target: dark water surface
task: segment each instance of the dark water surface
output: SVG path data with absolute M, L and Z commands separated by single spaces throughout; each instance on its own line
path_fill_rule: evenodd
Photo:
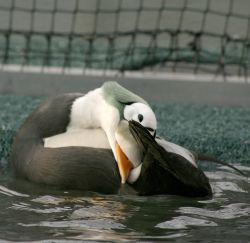
M 11 241 L 34 241 L 45 240 L 49 242 L 57 240 L 62 241 L 88 240 L 92 241 L 144 241 L 151 242 L 168 240 L 172 242 L 209 242 L 215 240 L 219 242 L 249 242 L 250 236 L 250 180 L 231 172 L 224 168 L 207 172 L 213 187 L 214 197 L 208 200 L 198 198 L 194 199 L 175 196 L 161 196 L 143 197 L 128 195 L 111 195 L 85 194 L 78 192 L 61 191 L 49 188 L 37 186 L 24 181 L 17 181 L 8 173 L 0 173 L 0 239 Z M 240 166 L 241 169 L 250 176 L 250 167 Z

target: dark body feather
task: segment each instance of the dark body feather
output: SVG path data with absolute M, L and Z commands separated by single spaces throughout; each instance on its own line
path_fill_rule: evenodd
M 141 173 L 137 181 L 133 185 L 134 189 L 137 190 L 140 195 L 167 194 L 180 195 L 184 196 L 197 197 L 212 196 L 212 191 L 208 179 L 203 171 L 193 165 L 183 157 L 177 154 L 169 152 L 159 145 L 146 129 L 137 122 L 133 121 L 129 121 L 129 129 L 144 153 L 144 157 L 143 159 Z
M 103 193 L 116 193 L 120 187 L 120 178 L 116 163 L 110 149 L 99 149 L 84 147 L 47 148 L 44 148 L 43 138 L 48 137 L 65 132 L 69 123 L 71 107 L 75 99 L 84 94 L 66 94 L 49 99 L 39 106 L 26 120 L 19 130 L 13 143 L 11 158 L 11 163 L 17 176 L 39 183 L 58 186 L 70 189 L 80 189 L 86 191 L 93 191 Z

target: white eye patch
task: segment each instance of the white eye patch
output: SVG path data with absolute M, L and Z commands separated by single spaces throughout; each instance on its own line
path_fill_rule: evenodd
M 151 108 L 149 106 L 142 103 L 133 103 L 133 104 L 125 106 L 124 113 L 124 118 L 127 120 L 133 120 L 138 122 L 149 130 L 150 133 L 154 133 L 157 127 L 157 123 L 155 115 Z

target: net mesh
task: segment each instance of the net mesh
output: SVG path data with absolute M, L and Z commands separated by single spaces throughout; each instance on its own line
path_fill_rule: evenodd
M 250 0 L 202 0 L 198 1 L 178 0 L 73 0 L 0 0 L 0 64 L 11 64 L 66 67 L 72 67 L 96 69 L 137 70 L 141 69 L 168 70 L 182 72 L 187 70 L 196 73 L 213 73 L 227 75 L 231 74 L 248 77 L 250 66 Z

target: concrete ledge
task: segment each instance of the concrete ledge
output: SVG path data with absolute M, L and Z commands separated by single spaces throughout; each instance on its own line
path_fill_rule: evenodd
M 201 81 L 197 80 L 193 81 L 189 80 L 185 80 L 185 75 L 179 79 L 167 75 L 166 78 L 154 76 L 155 78 L 148 76 L 144 79 L 143 76 L 130 75 L 124 76 L 110 75 L 106 73 L 96 75 L 92 74 L 76 75 L 68 73 L 67 74 L 57 73 L 22 72 L 15 72 L 8 70 L 10 71 L 0 71 L 0 94 L 31 95 L 54 95 L 59 93 L 72 92 L 87 92 L 90 90 L 100 86 L 104 81 L 111 80 L 117 81 L 127 88 L 140 95 L 149 101 L 155 101 L 183 103 L 192 103 L 216 105 L 229 105 L 250 106 L 250 83 L 245 82 L 229 82 L 202 80 Z

